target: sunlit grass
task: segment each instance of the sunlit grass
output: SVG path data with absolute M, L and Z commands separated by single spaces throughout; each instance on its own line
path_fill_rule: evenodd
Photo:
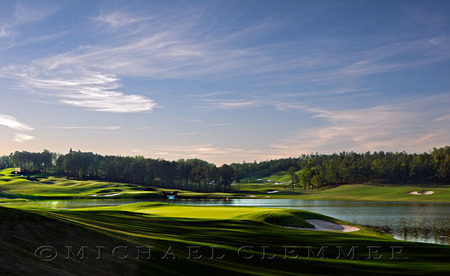
M 434 187 L 400 186 L 390 186 L 386 187 L 358 184 L 355 185 L 344 185 L 334 188 L 321 191 L 306 193 L 300 196 L 296 196 L 295 198 L 304 199 L 338 200 L 385 201 L 401 201 L 424 202 L 450 202 L 450 188 Z M 417 191 L 420 193 L 424 191 L 432 191 L 435 193 L 428 195 L 414 195 L 409 193 L 413 191 Z M 283 195 L 277 195 L 276 198 L 283 198 Z M 293 197 L 285 197 L 289 199 Z
M 0 207 L 0 212 L 3 219 L 0 223 L 2 238 L 9 253 L 6 257 L 8 261 L 7 269 L 12 263 L 25 262 L 29 273 L 37 270 L 42 262 L 31 254 L 42 244 L 50 245 L 58 249 L 61 253 L 55 261 L 47 263 L 46 269 L 82 274 L 87 270 L 94 271 L 98 274 L 118 273 L 141 274 L 145 271 L 153 274 L 188 275 L 200 275 L 206 271 L 213 274 L 226 275 L 242 274 L 249 275 L 297 275 L 301 274 L 334 275 L 400 274 L 405 275 L 427 274 L 446 275 L 450 270 L 446 256 L 450 253 L 450 247 L 445 246 L 398 241 L 370 230 L 347 233 L 290 229 L 278 225 L 301 225 L 307 218 L 317 218 L 340 222 L 335 219 L 305 211 L 266 208 L 174 206 L 169 204 L 153 203 L 141 203 L 122 206 L 71 210 L 26 209 L 9 211 Z M 77 262 L 71 259 L 65 259 L 63 251 L 66 245 L 71 245 L 77 250 L 82 246 L 87 246 L 86 253 L 90 258 L 88 262 Z M 136 256 L 135 247 L 153 245 L 153 260 L 139 260 Z M 120 260 L 111 257 L 111 250 L 117 245 L 126 247 L 130 258 Z M 335 259 L 339 254 L 335 247 L 343 247 L 346 253 L 356 245 L 357 259 Z M 326 246 L 326 258 L 308 258 L 308 245 L 317 253 L 321 247 Z M 384 258 L 368 260 L 367 246 L 380 246 L 379 254 Z M 390 246 L 401 246 L 407 259 L 390 259 L 392 252 Z M 194 246 L 203 257 L 198 259 L 189 258 L 188 246 Z M 284 246 L 296 248 L 297 258 L 286 258 Z M 97 245 L 104 246 L 105 259 L 97 260 Z M 211 258 L 211 248 L 215 248 L 217 256 L 226 255 L 222 260 Z M 177 260 L 162 258 L 169 248 Z M 247 260 L 238 254 L 239 251 L 245 256 L 254 256 Z M 14 238 L 16 233 L 20 235 L 20 239 Z M 34 231 L 25 231 L 20 229 L 34 229 Z
M 86 181 L 78 180 L 70 180 L 63 178 L 52 176 L 48 176 L 42 175 L 35 180 L 28 180 L 26 176 L 15 175 L 10 173 L 14 169 L 4 169 L 0 171 L 0 192 L 11 197 L 64 197 L 74 198 L 85 197 L 96 197 L 120 195 L 121 197 L 144 196 L 152 196 L 163 197 L 157 191 L 144 191 L 140 186 L 131 184 L 90 180 Z
M 286 181 L 288 177 L 286 172 L 280 172 L 271 176 L 262 178 L 255 177 L 246 183 L 244 178 L 239 184 L 234 184 L 230 188 L 237 193 L 204 193 L 173 189 L 155 188 L 152 192 L 138 185 L 122 183 L 88 180 L 89 181 L 73 180 L 52 176 L 41 175 L 37 181 L 32 181 L 23 176 L 10 174 L 13 168 L 0 170 L 0 197 L 37 199 L 54 198 L 65 198 L 69 199 L 84 198 L 100 198 L 104 197 L 111 198 L 163 198 L 162 191 L 179 191 L 179 198 L 238 198 L 242 197 L 273 198 L 340 200 L 395 201 L 440 202 L 450 202 L 450 189 L 443 187 L 395 186 L 386 187 L 367 185 L 344 185 L 334 188 L 323 190 L 305 190 L 297 188 L 293 189 L 290 185 L 278 181 Z M 432 195 L 411 195 L 412 190 L 420 193 L 424 191 L 434 191 Z

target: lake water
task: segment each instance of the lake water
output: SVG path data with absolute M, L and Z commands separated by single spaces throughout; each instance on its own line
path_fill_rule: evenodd
M 285 199 L 234 199 L 229 201 L 219 200 L 182 200 L 170 201 L 170 203 L 192 205 L 217 206 L 241 206 L 287 208 L 311 211 L 354 223 L 371 227 L 378 230 L 388 233 L 393 234 L 395 238 L 410 241 L 415 241 L 450 245 L 450 203 L 391 202 L 344 201 L 312 200 Z M 91 200 L 69 201 L 35 201 L 27 202 L 7 203 L 0 204 L 7 206 L 21 206 L 28 205 L 59 209 L 76 208 L 98 206 L 111 206 L 139 202 L 143 202 L 134 200 L 96 199 Z
M 179 202 L 178 204 L 194 204 L 215 206 L 219 205 L 238 206 L 268 207 L 298 209 L 319 213 L 346 221 L 366 226 L 394 235 L 395 238 L 410 241 L 414 241 L 450 245 L 450 203 L 430 203 L 408 202 L 383 202 L 349 201 L 309 200 L 287 199 L 236 199 L 228 201 L 196 201 L 192 200 Z

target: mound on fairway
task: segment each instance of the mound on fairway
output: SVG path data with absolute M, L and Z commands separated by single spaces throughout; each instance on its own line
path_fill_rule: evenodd
M 262 222 L 278 226 L 286 226 L 312 230 L 316 229 L 334 231 L 348 230 L 357 231 L 360 229 L 345 222 L 326 216 L 306 211 L 275 208 L 262 208 L 246 207 L 224 206 L 212 206 L 208 207 L 202 206 L 188 206 L 159 203 L 138 203 L 119 206 L 82 209 L 79 210 L 117 210 L 135 212 L 157 218 L 197 219 L 204 220 L 248 220 Z M 376 233 L 366 227 L 364 233 L 370 233 L 374 234 Z M 345 225 L 346 227 L 340 226 Z
M 149 191 L 140 186 L 134 184 L 110 182 L 91 180 L 84 181 L 78 180 L 73 180 L 47 175 L 39 175 L 39 177 L 33 177 L 34 180 L 27 179 L 27 177 L 9 173 L 14 169 L 4 169 L 0 171 L 0 193 L 1 197 L 16 198 L 42 199 L 64 198 L 69 199 L 100 197 L 143 198 L 163 198 L 162 194 L 156 191 Z

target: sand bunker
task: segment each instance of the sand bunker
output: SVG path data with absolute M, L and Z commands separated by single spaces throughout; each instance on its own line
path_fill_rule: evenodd
M 107 197 L 120 195 L 123 193 L 115 193 L 113 194 L 102 194 L 104 195 L 100 194 L 94 194 L 88 195 L 86 196 L 99 197 Z
M 414 195 L 430 195 L 434 193 L 434 191 L 424 191 L 421 193 L 420 193 L 416 191 L 412 191 L 410 192 L 409 193 L 409 194 Z
M 351 232 L 360 230 L 358 227 L 347 225 L 338 224 L 331 222 L 326 221 L 317 219 L 308 219 L 306 221 L 314 226 L 314 228 L 307 228 L 289 227 L 286 228 L 290 228 L 304 230 L 309 230 L 328 231 L 332 231 Z

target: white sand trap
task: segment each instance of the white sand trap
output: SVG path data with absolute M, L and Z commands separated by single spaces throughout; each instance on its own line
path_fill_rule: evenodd
M 409 193 L 409 194 L 414 195 L 430 195 L 434 193 L 434 191 L 425 191 L 421 193 L 420 193 L 416 191 L 412 191 L 410 192 Z
M 314 228 L 304 228 L 292 227 L 288 227 L 286 228 L 290 228 L 302 230 L 308 230 L 327 231 L 332 231 L 351 232 L 360 230 L 359 228 L 354 226 L 337 224 L 335 223 L 317 219 L 308 219 L 306 221 L 314 226 Z
M 99 194 L 101 195 L 96 194 L 88 195 L 86 196 L 99 197 L 107 197 L 120 195 L 123 193 L 116 193 L 112 194 L 105 194 L 103 195 Z
M 305 220 L 312 225 L 318 230 L 329 231 L 334 231 L 351 232 L 360 230 L 359 228 L 354 226 L 337 224 L 335 223 L 322 220 L 314 219 Z
M 106 194 L 102 196 L 107 197 L 120 195 L 123 193 L 115 193 L 113 194 Z

